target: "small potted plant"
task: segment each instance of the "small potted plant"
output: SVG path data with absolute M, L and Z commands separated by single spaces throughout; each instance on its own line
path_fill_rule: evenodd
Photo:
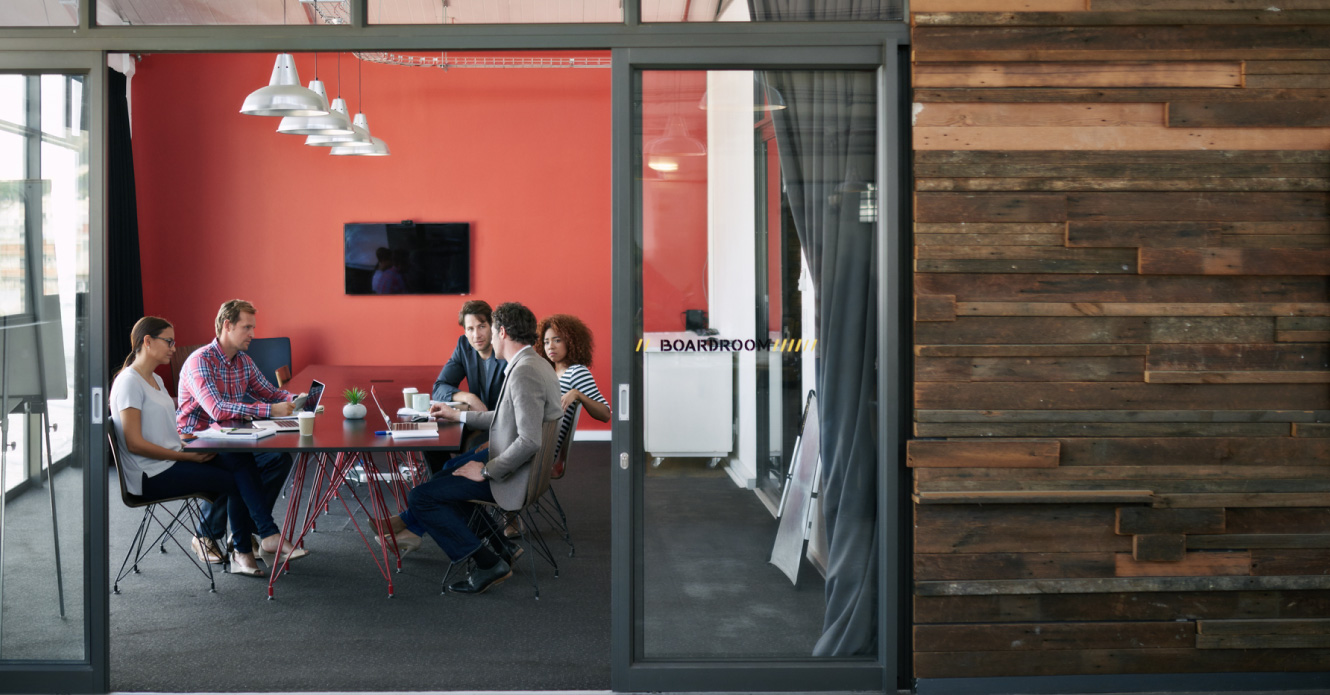
M 342 411 L 345 419 L 364 419 L 367 411 L 366 406 L 363 404 L 366 394 L 365 390 L 355 387 L 344 389 L 343 396 L 346 401 Z

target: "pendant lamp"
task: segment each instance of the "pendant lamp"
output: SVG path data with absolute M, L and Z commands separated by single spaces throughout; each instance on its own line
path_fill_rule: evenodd
M 669 116 L 664 134 L 648 143 L 644 148 L 649 167 L 656 171 L 669 172 L 676 171 L 679 166 L 677 158 L 703 156 L 707 154 L 705 144 L 689 135 L 682 117 L 676 114 Z
M 754 80 L 754 98 L 751 110 L 755 112 L 766 112 L 786 109 L 787 106 L 780 92 L 768 84 L 755 70 L 753 74 Z M 700 110 L 708 110 L 708 92 L 704 92 L 697 105 Z
M 354 132 L 345 101 L 338 97 L 333 102 L 327 115 L 302 117 L 290 116 L 283 118 L 277 129 L 278 133 L 287 134 L 320 135 L 332 136 L 339 135 L 352 135 Z M 311 85 L 311 89 L 318 85 L 317 91 L 322 92 L 322 84 L 315 80 Z
M 366 140 L 360 141 L 334 144 L 330 154 L 340 156 L 388 156 L 390 152 L 385 142 L 381 139 L 371 135 L 365 114 L 357 112 L 353 121 L 353 126 L 364 133 Z
M 277 55 L 269 85 L 256 90 L 247 96 L 239 112 L 246 115 L 271 116 L 314 116 L 325 115 L 330 111 L 325 97 L 321 98 L 315 91 L 301 86 L 293 55 L 286 53 Z

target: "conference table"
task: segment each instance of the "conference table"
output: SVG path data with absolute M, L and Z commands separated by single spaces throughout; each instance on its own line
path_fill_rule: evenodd
M 319 513 L 326 512 L 335 499 L 342 503 L 387 583 L 389 597 L 393 597 L 392 560 L 400 572 L 401 560 L 394 537 L 369 524 L 368 535 L 356 520 L 348 496 L 371 518 L 385 518 L 406 509 L 408 489 L 428 478 L 421 451 L 460 451 L 463 425 L 453 422 L 438 422 L 438 437 L 396 438 L 380 434 L 390 426 L 369 394 L 372 387 L 388 419 L 397 420 L 396 411 L 404 405 L 402 388 L 415 387 L 421 393 L 430 393 L 438 373 L 437 366 L 361 366 L 315 365 L 303 369 L 282 387 L 293 393 L 307 392 L 315 379 L 326 385 L 321 401 L 324 412 L 316 415 L 313 436 L 303 436 L 296 432 L 280 432 L 257 440 L 198 438 L 186 443 L 186 450 L 205 452 L 288 452 L 294 455 L 289 498 L 281 536 L 295 546 L 303 546 L 305 535 L 314 530 Z M 343 417 L 343 390 L 356 386 L 366 391 L 366 415 L 361 420 Z M 358 465 L 364 470 L 367 495 L 364 500 L 346 481 Z M 272 599 L 277 578 L 286 571 L 289 560 L 285 558 L 271 566 L 267 598 Z M 307 482 L 311 492 L 302 509 L 300 501 Z M 377 551 L 369 537 L 379 538 Z M 395 509 L 387 507 L 391 496 Z

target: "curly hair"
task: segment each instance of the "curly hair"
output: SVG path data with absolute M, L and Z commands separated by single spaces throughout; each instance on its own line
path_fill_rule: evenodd
M 564 314 L 553 314 L 540 321 L 538 328 L 538 338 L 535 344 L 536 352 L 548 360 L 543 347 L 544 337 L 548 329 L 554 328 L 559 336 L 564 340 L 569 364 L 591 367 L 594 348 L 594 340 L 590 330 L 583 321 L 575 316 Z

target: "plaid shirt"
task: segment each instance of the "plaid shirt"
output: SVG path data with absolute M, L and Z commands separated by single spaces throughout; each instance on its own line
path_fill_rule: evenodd
M 228 361 L 216 338 L 212 343 L 192 353 L 185 361 L 179 374 L 177 421 L 178 430 L 185 434 L 209 427 L 213 422 L 240 419 L 259 419 L 270 417 L 271 403 L 292 400 L 294 396 L 290 392 L 276 388 L 264 378 L 250 357 L 241 350 Z

